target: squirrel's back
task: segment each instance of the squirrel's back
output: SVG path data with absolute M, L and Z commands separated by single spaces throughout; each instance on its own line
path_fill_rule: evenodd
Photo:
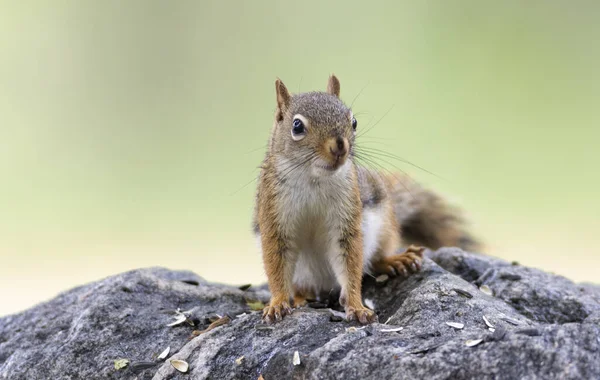
M 414 244 L 434 249 L 446 246 L 458 247 L 470 251 L 478 251 L 481 247 L 477 239 L 469 232 L 464 218 L 460 209 L 449 204 L 443 197 L 431 190 L 425 188 L 404 173 L 384 173 L 363 167 L 357 166 L 361 198 L 364 208 L 385 202 L 388 197 L 396 223 L 397 232 L 401 237 L 402 246 Z

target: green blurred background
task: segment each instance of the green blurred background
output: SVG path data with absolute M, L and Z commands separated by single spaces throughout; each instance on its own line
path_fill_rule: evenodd
M 156 265 L 193 270 L 210 280 L 234 283 L 265 281 L 259 253 L 250 229 L 256 173 L 271 126 L 275 103 L 274 82 L 277 75 L 294 91 L 324 90 L 329 73 L 335 72 L 342 82 L 342 98 L 349 103 L 364 89 L 354 104 L 361 129 L 385 116 L 362 143 L 397 154 L 445 178 L 439 178 L 400 163 L 380 162 L 392 170 L 391 163 L 446 195 L 467 210 L 476 232 L 488 243 L 488 253 L 562 274 L 579 281 L 598 281 L 599 256 L 596 248 L 600 209 L 599 191 L 600 3 L 596 1 L 391 1 L 387 2 L 253 1 L 2 1 L 0 25 L 0 315 L 15 312 L 73 286 L 133 268 Z

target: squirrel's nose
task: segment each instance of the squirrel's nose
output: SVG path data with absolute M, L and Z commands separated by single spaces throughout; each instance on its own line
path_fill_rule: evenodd
M 348 149 L 347 147 L 347 143 L 345 139 L 341 137 L 337 137 L 334 144 L 331 144 L 330 149 L 331 154 L 335 156 L 338 158 L 342 157 L 346 155 Z

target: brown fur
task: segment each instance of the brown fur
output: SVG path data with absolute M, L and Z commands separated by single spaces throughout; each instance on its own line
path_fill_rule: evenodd
M 293 268 L 286 262 L 287 248 L 285 238 L 282 234 L 277 223 L 277 215 L 274 214 L 275 208 L 274 204 L 277 192 L 272 175 L 270 170 L 263 170 L 258 193 L 258 224 L 260 225 L 261 237 L 261 242 L 263 250 L 263 262 L 272 296 L 271 304 L 277 306 L 270 311 L 273 318 L 279 320 L 285 315 L 291 313 L 291 309 L 289 303 L 289 297 L 292 287 L 291 281 L 293 273 Z
M 398 227 L 398 232 L 402 237 L 403 243 L 407 245 L 412 244 L 422 245 L 432 249 L 448 246 L 458 247 L 470 251 L 477 251 L 482 249 L 481 243 L 468 231 L 464 217 L 458 209 L 450 205 L 441 197 L 430 190 L 424 188 L 407 176 L 400 175 L 388 176 L 388 192 L 391 198 Z
M 331 75 L 328 82 L 327 91 L 328 93 L 335 96 L 339 98 L 340 94 L 340 83 L 338 79 L 335 75 Z
M 353 171 L 353 201 L 349 219 L 341 223 L 344 227 L 340 241 L 339 241 L 345 263 L 348 279 L 346 294 L 342 294 L 341 303 L 347 310 L 347 314 L 352 318 L 356 317 L 362 323 L 366 323 L 371 319 L 375 319 L 376 315 L 370 310 L 363 306 L 361 295 L 361 289 L 363 270 L 363 243 L 361 227 L 362 217 L 362 210 L 357 176 L 355 171 Z
M 289 228 L 278 210 L 282 210 L 282 188 L 295 185 L 287 183 L 289 170 L 278 167 L 282 159 L 295 163 L 300 162 L 304 174 L 316 160 L 320 159 L 329 170 L 338 170 L 347 160 L 351 160 L 351 168 L 338 189 L 340 194 L 334 194 L 343 207 L 334 211 L 342 230 L 333 230 L 339 237 L 338 245 L 342 266 L 336 269 L 336 277 L 343 280 L 340 302 L 345 306 L 348 318 L 367 323 L 376 320 L 376 314 L 363 305 L 361 297 L 361 284 L 363 272 L 363 209 L 382 210 L 384 221 L 378 237 L 376 250 L 370 258 L 370 270 L 377 274 L 381 273 L 406 276 L 420 269 L 423 248 L 411 245 L 405 252 L 397 253 L 401 244 L 419 244 L 434 248 L 451 245 L 467 248 L 477 247 L 477 242 L 465 231 L 461 216 L 438 196 L 404 177 L 388 176 L 356 165 L 353 160 L 354 132 L 351 125 L 352 113 L 339 99 L 340 81 L 333 75 L 329 79 L 326 93 L 313 92 L 291 96 L 281 79 L 276 80 L 277 108 L 268 151 L 262 166 L 257 193 L 255 220 L 255 230 L 260 234 L 264 264 L 272 297 L 262 316 L 268 322 L 279 320 L 291 312 L 290 298 L 293 294 L 295 306 L 304 304 L 308 298 L 317 296 L 312 290 L 298 287 L 292 283 L 298 253 L 286 232 Z M 290 134 L 293 115 L 301 115 L 306 121 L 307 134 L 301 139 L 293 140 Z

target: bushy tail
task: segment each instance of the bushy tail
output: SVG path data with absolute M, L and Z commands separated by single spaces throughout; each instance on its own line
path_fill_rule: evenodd
M 447 246 L 458 247 L 471 252 L 478 252 L 482 248 L 480 242 L 467 230 L 465 220 L 460 210 L 450 205 L 439 195 L 425 188 L 406 176 L 389 176 L 390 191 L 394 204 L 396 217 L 399 225 L 403 245 L 413 244 L 425 246 L 432 249 L 436 249 Z

